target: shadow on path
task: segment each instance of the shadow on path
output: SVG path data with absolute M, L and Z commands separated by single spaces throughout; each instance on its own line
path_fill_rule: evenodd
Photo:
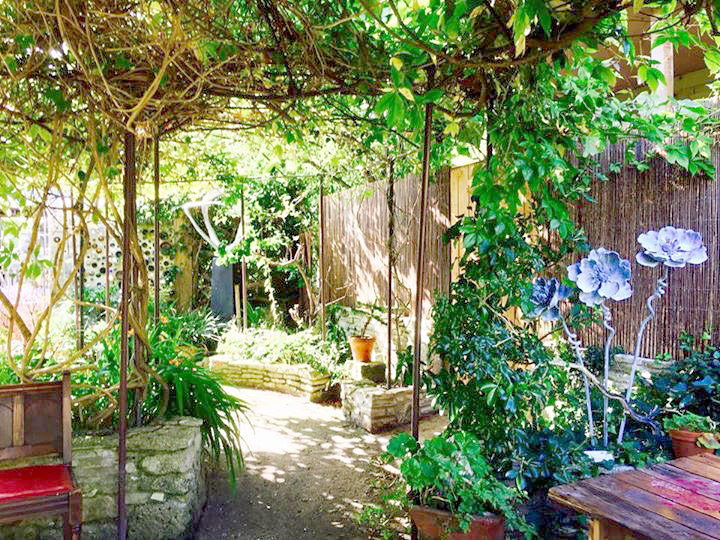
M 267 391 L 228 387 L 231 392 L 247 402 L 250 408 L 248 419 L 243 419 L 241 429 L 246 468 L 240 475 L 236 492 L 229 487 L 222 471 L 212 473 L 209 479 L 208 503 L 195 537 L 202 540 L 228 539 L 251 540 L 357 540 L 364 538 L 351 517 L 362 510 L 374 466 L 370 461 L 383 451 L 393 433 L 408 430 L 408 426 L 374 436 L 347 424 L 340 409 L 330 406 L 310 403 L 301 398 Z M 435 417 L 422 421 L 422 432 L 435 433 L 444 428 L 444 418 Z

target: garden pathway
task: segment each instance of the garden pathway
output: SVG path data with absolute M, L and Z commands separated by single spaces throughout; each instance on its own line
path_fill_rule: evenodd
M 383 451 L 392 432 L 372 435 L 346 424 L 341 409 L 332 406 L 314 404 L 300 398 L 274 392 L 228 387 L 230 391 L 248 403 L 251 411 L 241 424 L 246 468 L 239 478 L 237 492 L 231 491 L 221 473 L 210 475 L 208 503 L 195 537 L 200 540 L 365 540 L 365 536 L 352 518 L 369 498 L 369 485 L 378 468 L 371 460 Z M 444 418 L 434 417 L 421 422 L 422 434 L 439 432 L 444 426 Z

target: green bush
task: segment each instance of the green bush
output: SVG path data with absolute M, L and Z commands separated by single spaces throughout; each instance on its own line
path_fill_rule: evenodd
M 148 323 L 148 339 L 150 347 L 147 363 L 162 381 L 151 379 L 140 408 L 140 421 L 145 424 L 160 416 L 188 415 L 203 420 L 202 431 L 204 443 L 214 462 L 225 459 L 232 484 L 243 464 L 237 415 L 246 412 L 246 403 L 227 393 L 222 386 L 222 380 L 201 365 L 207 346 L 219 337 L 221 323 L 205 310 L 178 314 L 168 307 L 155 327 L 152 321 Z M 100 342 L 93 352 L 95 369 L 73 374 L 73 385 L 76 398 L 95 392 L 97 387 L 106 388 L 119 384 L 120 326 L 116 325 L 108 336 Z M 117 412 L 111 406 L 111 398 L 107 396 L 93 401 L 76 412 L 76 424 L 82 429 L 114 426 L 118 420 Z M 134 410 L 141 393 L 134 391 L 129 393 L 129 410 Z M 131 351 L 135 340 L 130 340 Z
M 470 433 L 460 431 L 450 434 L 446 434 L 427 440 L 421 445 L 410 435 L 403 433 L 393 437 L 388 446 L 387 457 L 402 459 L 400 469 L 404 479 L 412 489 L 421 504 L 448 511 L 457 516 L 461 530 L 467 531 L 474 516 L 489 512 L 504 516 L 507 527 L 511 530 L 520 532 L 527 538 L 533 537 L 533 529 L 514 511 L 513 504 L 520 496 L 519 492 L 508 487 L 496 479 L 491 467 L 485 457 L 483 444 Z
M 714 343 L 710 340 L 710 336 L 705 334 L 698 344 L 693 337 L 684 333 L 680 340 L 680 348 L 683 354 L 669 371 L 653 381 L 656 399 L 662 402 L 666 409 L 673 410 L 687 411 L 701 416 L 708 416 L 712 418 L 720 418 L 720 351 L 720 345 Z
M 323 342 L 321 336 L 312 329 L 308 329 L 292 333 L 276 328 L 251 328 L 245 331 L 241 331 L 234 327 L 230 327 L 222 337 L 217 349 L 218 353 L 231 355 L 248 361 L 262 363 L 303 364 L 309 365 L 318 371 L 333 376 L 340 376 L 341 357 L 338 348 L 333 342 L 327 341 Z

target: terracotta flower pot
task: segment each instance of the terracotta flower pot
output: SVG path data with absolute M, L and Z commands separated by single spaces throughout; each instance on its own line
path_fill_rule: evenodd
M 371 361 L 371 354 L 376 339 L 375 337 L 355 336 L 351 336 L 348 338 L 352 354 L 354 360 L 358 362 L 364 362 L 366 363 Z
M 672 442 L 672 447 L 676 458 L 686 457 L 706 453 L 713 454 L 716 450 L 708 448 L 700 447 L 696 445 L 697 439 L 704 433 L 684 430 L 671 430 L 667 433 L 670 435 Z
M 469 531 L 465 533 L 457 530 L 458 526 L 458 521 L 451 513 L 433 508 L 422 506 L 413 506 L 410 510 L 410 517 L 418 529 L 421 540 L 473 540 L 505 540 L 504 517 L 495 515 L 479 516 L 472 521 Z M 452 530 L 456 532 L 447 533 Z

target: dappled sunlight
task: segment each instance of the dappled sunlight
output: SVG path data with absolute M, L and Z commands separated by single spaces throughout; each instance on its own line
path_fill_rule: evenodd
M 286 521 L 307 522 L 304 538 L 350 539 L 356 540 L 364 537 L 352 518 L 369 502 L 368 489 L 376 468 L 373 459 L 385 450 L 388 441 L 394 432 L 408 430 L 409 426 L 377 434 L 371 434 L 346 424 L 341 408 L 310 403 L 301 398 L 267 391 L 234 388 L 228 387 L 229 391 L 249 403 L 250 409 L 246 417 L 239 417 L 246 468 L 239 480 L 240 489 L 222 513 L 212 508 L 212 499 L 197 538 L 212 538 L 212 525 L 207 521 L 226 520 L 233 515 L 231 526 L 243 533 L 235 538 L 297 538 L 296 534 L 283 536 Z M 443 419 L 435 418 L 423 422 L 423 429 L 438 433 L 444 425 Z

